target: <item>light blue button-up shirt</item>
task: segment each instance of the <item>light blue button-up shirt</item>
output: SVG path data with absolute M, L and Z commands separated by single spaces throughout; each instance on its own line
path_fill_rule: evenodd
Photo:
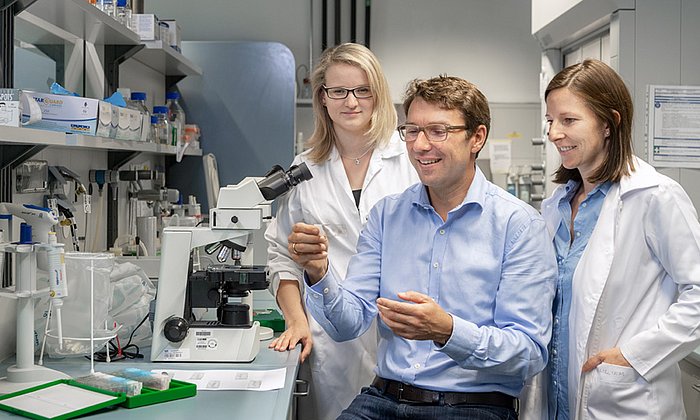
M 565 186 L 566 193 L 558 203 L 558 209 L 561 219 L 554 240 L 559 271 L 556 293 L 553 306 L 553 313 L 554 317 L 552 339 L 550 345 L 550 362 L 548 366 L 549 380 L 548 398 L 550 418 L 561 420 L 569 419 L 568 379 L 569 335 L 569 314 L 571 305 L 572 281 L 575 270 L 597 222 L 606 195 L 612 184 L 608 182 L 596 186 L 579 206 L 573 226 L 574 235 L 572 241 L 571 232 L 571 217 L 572 213 L 571 202 L 579 187 L 579 182 L 571 180 Z
M 543 369 L 547 360 L 547 348 L 551 331 L 551 307 L 556 281 L 556 259 L 542 218 L 535 210 L 485 179 L 478 169 L 465 200 L 448 214 L 444 222 L 430 204 L 425 187 L 421 184 L 414 185 L 401 194 L 384 198 L 373 208 L 358 241 L 357 254 L 351 259 L 344 283 L 331 269 L 315 286 L 306 286 L 306 304 L 311 314 L 334 340 L 345 341 L 360 336 L 369 326 L 377 314 L 376 299 L 380 297 L 398 300 L 398 292 L 415 291 L 428 295 L 453 317 L 453 334 L 443 347 L 430 340 L 410 340 L 397 336 L 380 319 L 377 375 L 431 390 L 461 392 L 485 392 L 498 391 L 514 396 L 519 394 L 526 379 Z

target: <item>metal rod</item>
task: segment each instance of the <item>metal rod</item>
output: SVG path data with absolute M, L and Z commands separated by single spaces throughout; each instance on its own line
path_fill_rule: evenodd
M 370 49 L 370 28 L 371 4 L 371 0 L 365 0 L 365 46 Z
M 335 36 L 334 41 L 334 45 L 339 45 L 341 38 L 341 0 L 335 0 L 334 15 L 335 16 L 334 23 L 334 30 Z
M 322 31 L 321 50 L 324 51 L 327 47 L 327 0 L 322 0 L 322 12 L 321 16 L 322 24 Z
M 314 25 L 313 4 L 313 0 L 310 0 L 310 14 L 309 37 L 309 54 L 308 71 L 310 76 L 312 70 L 313 64 L 313 45 Z
M 357 9 L 357 5 L 356 0 L 351 0 L 351 12 L 350 35 L 350 41 L 354 43 L 356 43 L 357 39 L 356 33 Z

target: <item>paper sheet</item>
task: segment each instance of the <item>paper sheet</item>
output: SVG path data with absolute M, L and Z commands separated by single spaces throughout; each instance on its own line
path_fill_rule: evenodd
M 235 390 L 258 391 L 266 391 L 284 388 L 286 376 L 286 368 L 281 368 L 272 370 L 201 370 L 197 371 L 187 370 L 153 370 L 153 372 L 165 372 L 174 379 L 196 384 L 198 390 Z

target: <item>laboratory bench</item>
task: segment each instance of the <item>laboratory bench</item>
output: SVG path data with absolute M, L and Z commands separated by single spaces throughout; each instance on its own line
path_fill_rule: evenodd
M 150 348 L 140 349 L 147 359 L 142 361 L 126 360 L 111 363 L 107 368 L 105 363 L 95 362 L 95 371 L 113 371 L 121 368 L 134 367 L 146 370 L 158 369 L 169 370 L 268 370 L 286 368 L 285 384 L 283 389 L 268 391 L 197 391 L 197 396 L 136 408 L 128 409 L 121 407 L 100 412 L 80 418 L 111 419 L 145 419 L 194 420 L 200 418 L 216 419 L 221 418 L 253 418 L 261 420 L 281 420 L 292 418 L 294 392 L 299 362 L 300 346 L 289 352 L 277 352 L 267 348 L 270 341 L 261 341 L 260 351 L 254 361 L 249 363 L 167 363 L 161 362 L 153 363 L 149 362 Z M 44 357 L 44 366 L 61 371 L 73 377 L 83 376 L 90 373 L 90 361 L 84 357 L 60 359 L 49 359 Z M 11 359 L 0 363 L 0 375 L 4 376 L 6 369 L 15 362 Z M 0 418 L 24 418 L 0 410 Z

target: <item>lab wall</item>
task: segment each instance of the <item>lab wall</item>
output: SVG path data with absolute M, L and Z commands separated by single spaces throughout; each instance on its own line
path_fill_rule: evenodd
M 651 0 L 623 0 L 607 1 L 591 0 L 583 13 L 581 5 L 574 6 L 551 21 L 543 23 L 540 29 L 536 30 L 533 16 L 533 30 L 545 50 L 551 51 L 563 48 L 576 40 L 569 35 L 575 33 L 584 36 L 606 26 L 610 27 L 610 63 L 621 74 L 632 94 L 635 109 L 634 124 L 634 153 L 648 160 L 646 137 L 646 100 L 647 86 L 651 84 L 664 85 L 687 85 L 700 86 L 700 74 L 696 71 L 700 63 L 700 28 L 696 23 L 700 17 L 700 3 L 696 0 L 666 0 L 662 2 Z M 700 184 L 696 181 L 700 175 L 700 170 L 688 168 L 656 168 L 661 172 L 678 181 L 684 188 L 692 200 L 696 208 L 700 208 Z M 532 7 L 533 14 L 538 10 L 547 6 L 556 7 L 558 0 L 533 0 Z M 569 28 L 568 35 L 558 29 L 563 25 Z
M 436 3 L 417 0 L 384 0 L 371 5 L 370 46 L 380 60 L 388 78 L 393 99 L 402 115 L 399 105 L 407 83 L 414 79 L 446 74 L 464 77 L 479 86 L 491 103 L 493 118 L 490 140 L 513 137 L 512 160 L 514 166 L 540 162 L 540 148 L 531 146 L 530 139 L 538 135 L 540 122 L 538 85 L 540 64 L 540 48 L 530 33 L 530 2 L 521 0 L 442 0 Z M 321 0 L 262 0 L 254 2 L 244 1 L 202 0 L 198 1 L 198 13 L 193 13 L 187 2 L 174 2 L 166 0 L 151 0 L 145 3 L 146 11 L 181 21 L 182 39 L 188 41 L 272 41 L 284 43 L 293 53 L 297 69 L 297 85 L 300 91 L 301 81 L 308 68 L 312 68 L 321 51 Z M 308 101 L 299 101 L 296 110 L 296 139 L 307 139 L 313 130 L 312 109 Z M 341 42 L 350 41 L 350 1 L 341 1 Z M 364 41 L 364 2 L 357 2 L 357 41 Z M 335 44 L 333 2 L 329 2 L 327 44 Z M 505 175 L 498 175 L 493 178 L 500 186 L 505 186 Z M 489 156 L 486 149 L 479 157 L 486 160 Z
M 407 82 L 417 77 L 428 77 L 443 73 L 463 77 L 477 84 L 492 102 L 538 102 L 539 46 L 530 33 L 530 2 L 521 0 L 441 0 L 437 2 L 428 2 L 421 0 L 382 0 L 371 5 L 370 46 L 380 59 L 388 77 L 395 102 L 399 102 Z M 202 0 L 197 1 L 197 11 L 193 13 L 191 3 L 166 0 L 150 0 L 145 3 L 145 11 L 182 21 L 182 39 L 189 41 L 268 41 L 283 42 L 292 52 L 298 65 L 309 66 L 321 53 L 321 0 L 260 0 L 256 1 Z M 342 1 L 341 28 L 341 41 L 349 41 L 350 1 Z M 358 41 L 364 40 L 364 2 L 358 2 Z M 334 45 L 333 15 L 330 9 L 328 23 L 328 45 Z M 311 60 L 309 54 L 310 36 L 313 36 Z M 313 31 L 310 24 L 313 12 Z M 331 10 L 334 2 L 328 1 Z

